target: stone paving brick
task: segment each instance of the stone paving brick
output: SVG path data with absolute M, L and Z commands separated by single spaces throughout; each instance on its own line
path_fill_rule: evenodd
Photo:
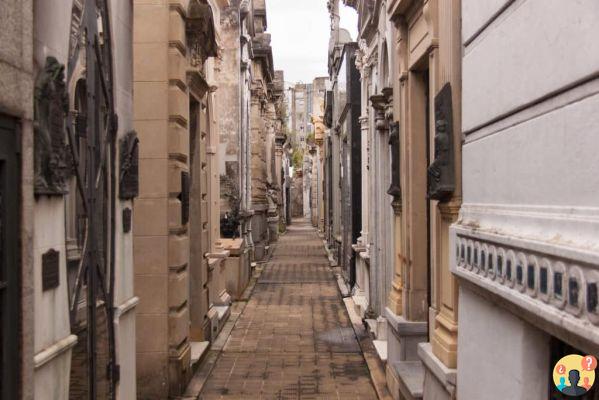
M 203 400 L 256 399 L 349 400 L 377 399 L 368 369 L 327 261 L 322 243 L 312 228 L 306 225 L 291 227 L 287 235 L 281 238 L 273 252 L 273 257 L 264 268 L 261 276 L 247 305 L 237 321 L 226 344 L 199 397 Z

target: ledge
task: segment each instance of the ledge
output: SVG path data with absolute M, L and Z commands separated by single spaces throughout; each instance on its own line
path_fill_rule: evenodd
M 242 254 L 244 250 L 244 239 L 239 238 L 235 239 L 225 239 L 221 238 L 220 241 L 225 251 L 229 251 L 230 253 L 229 257 L 238 256 Z
M 354 252 L 359 254 L 367 251 L 368 249 L 365 245 L 361 244 L 352 244 L 352 248 Z
M 401 316 L 397 315 L 387 307 L 385 309 L 385 316 L 389 324 L 395 332 L 397 332 L 399 336 L 422 336 L 427 334 L 428 330 L 428 326 L 427 322 L 413 321 L 407 320 Z
M 433 353 L 431 343 L 420 343 L 418 346 L 418 354 L 426 368 L 441 382 L 447 391 L 451 394 L 455 393 L 457 378 L 457 370 L 446 367 L 441 360 L 439 360 Z
M 205 257 L 209 259 L 222 259 L 226 258 L 230 256 L 230 251 L 226 250 L 222 250 L 224 251 L 213 252 L 209 252 L 205 254 Z
M 423 393 L 425 369 L 421 361 L 402 361 L 400 362 L 393 363 L 391 367 L 398 380 L 400 392 L 405 399 L 410 400 L 423 399 Z
M 114 318 L 118 319 L 124 315 L 126 314 L 137 306 L 139 302 L 139 297 L 135 296 L 129 299 L 117 307 L 116 306 Z
M 589 353 L 599 353 L 599 308 L 589 294 L 599 286 L 599 253 L 594 249 L 579 248 L 536 238 L 517 237 L 512 234 L 487 230 L 461 225 L 453 225 L 450 231 L 450 270 L 458 279 L 461 286 L 467 287 L 539 328 Z M 569 222 L 561 220 L 565 227 Z
M 70 350 L 77 342 L 77 335 L 70 335 L 58 341 L 49 347 L 41 351 L 34 356 L 34 368 L 38 369 L 47 363 L 59 356 Z

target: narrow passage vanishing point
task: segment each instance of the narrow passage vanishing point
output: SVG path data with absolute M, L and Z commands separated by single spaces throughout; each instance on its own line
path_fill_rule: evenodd
M 306 223 L 296 222 L 276 245 L 271 259 L 265 266 L 245 309 L 239 318 L 199 398 L 203 400 L 224 399 L 338 399 L 349 400 L 377 399 L 370 377 L 368 369 L 328 263 L 323 246 L 314 229 Z

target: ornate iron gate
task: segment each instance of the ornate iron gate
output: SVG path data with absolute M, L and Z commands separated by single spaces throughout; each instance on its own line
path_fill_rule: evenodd
M 17 130 L 17 126 L 14 120 L 0 115 L 0 399 L 5 400 L 17 398 L 20 366 L 19 358 L 20 312 L 20 275 L 21 271 L 19 257 L 20 242 L 19 221 L 21 213 L 19 204 L 20 182 L 20 167 L 19 158 L 17 153 L 19 148 Z
M 109 0 L 74 0 L 71 27 L 71 41 L 69 51 L 67 87 L 77 87 L 76 110 L 67 116 L 68 145 L 75 169 L 80 255 L 75 279 L 70 292 L 70 315 L 73 328 L 84 316 L 86 342 L 85 363 L 87 370 L 87 387 L 84 392 L 88 399 L 105 398 L 115 399 L 120 370 L 116 362 L 114 318 L 115 258 L 115 198 L 117 177 L 115 173 L 117 118 L 114 110 L 112 51 Z M 106 342 L 99 357 L 99 334 Z M 79 307 L 81 298 L 85 294 L 85 313 Z M 76 85 L 69 85 L 73 79 L 77 79 Z M 99 381 L 105 384 L 99 390 Z M 71 368 L 81 368 L 80 364 Z

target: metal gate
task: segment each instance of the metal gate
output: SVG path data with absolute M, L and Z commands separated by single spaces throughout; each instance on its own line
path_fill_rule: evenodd
M 87 369 L 87 387 L 79 394 L 71 393 L 71 397 L 84 396 L 90 399 L 105 398 L 114 399 L 119 378 L 119 368 L 116 362 L 114 319 L 115 257 L 115 198 L 117 177 L 115 171 L 117 120 L 114 108 L 112 50 L 109 0 L 74 0 L 71 27 L 71 41 L 69 51 L 67 87 L 78 87 L 77 111 L 69 113 L 67 120 L 68 143 L 76 177 L 80 255 L 75 279 L 69 294 L 70 316 L 72 328 L 83 319 L 85 328 L 84 335 L 86 345 L 82 362 Z M 102 352 L 99 351 L 99 335 L 102 335 Z M 75 75 L 75 71 L 81 71 L 81 65 L 85 66 L 82 75 Z M 80 306 L 82 297 L 86 297 L 84 310 Z M 72 368 L 84 367 L 74 361 Z M 77 79 L 76 85 L 69 84 L 73 79 Z
M 19 197 L 20 189 L 20 166 L 18 152 L 19 147 L 18 128 L 14 119 L 0 115 L 0 400 L 16 399 L 20 379 L 19 372 L 20 368 L 19 337 L 21 333 L 20 292 L 20 276 L 21 272 L 19 255 L 20 243 L 19 221 L 20 215 Z

